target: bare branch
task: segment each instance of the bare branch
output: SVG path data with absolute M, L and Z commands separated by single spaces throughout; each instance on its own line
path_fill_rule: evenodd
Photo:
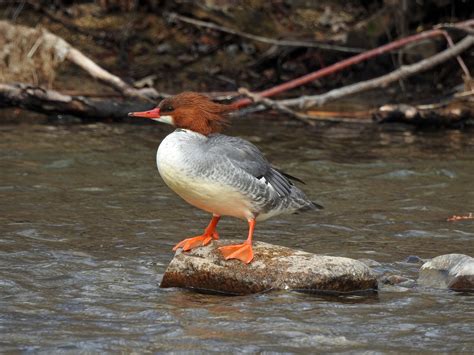
M 248 90 L 244 88 L 240 88 L 239 93 L 251 99 L 256 103 L 261 104 L 267 108 L 276 110 L 292 117 L 293 117 L 302 122 L 309 125 L 314 126 L 316 121 L 320 121 L 340 123 L 340 122 L 353 123 L 371 123 L 372 121 L 370 112 L 364 112 L 364 115 L 352 115 L 352 117 L 341 117 L 338 112 L 314 112 L 314 114 L 306 114 L 295 111 L 284 105 L 279 104 L 277 101 L 262 97 L 258 94 L 252 93 Z
M 464 73 L 467 80 L 471 80 L 471 76 L 469 71 L 465 63 L 460 55 L 457 55 L 456 58 L 461 68 Z M 454 47 L 454 43 L 451 37 L 448 33 L 449 32 L 444 31 L 444 35 L 447 42 L 450 47 Z
M 40 46 L 46 45 L 52 49 L 57 57 L 63 59 L 67 59 L 82 68 L 93 77 L 97 79 L 121 93 L 125 96 L 135 97 L 150 101 L 150 95 L 155 95 L 149 88 L 146 96 L 143 92 L 132 87 L 119 78 L 98 65 L 88 57 L 61 38 L 42 28 L 39 37 L 35 44 L 28 54 L 31 57 L 38 48 Z M 37 32 L 37 30 L 18 25 L 14 25 L 6 21 L 0 21 L 0 28 L 4 31 L 8 30 L 15 31 L 16 36 L 27 36 Z
M 473 29 L 469 27 L 474 26 L 474 19 L 470 19 L 468 20 L 456 23 L 441 23 L 433 27 L 436 29 L 452 29 L 459 30 L 472 35 L 474 34 L 474 29 Z
M 380 77 L 332 90 L 322 95 L 305 96 L 295 99 L 291 99 L 278 101 L 278 103 L 287 106 L 297 106 L 302 108 L 306 108 L 317 105 L 321 105 L 329 101 L 335 100 L 343 97 L 369 90 L 387 86 L 391 83 L 429 69 L 444 62 L 449 59 L 456 56 L 464 51 L 474 44 L 474 36 L 467 36 L 453 46 L 431 57 L 410 65 L 403 66 L 398 69 Z
M 259 92 L 259 95 L 263 97 L 271 97 L 299 86 L 304 85 L 315 80 L 322 78 L 369 59 L 402 47 L 408 44 L 435 37 L 444 36 L 444 31 L 436 28 L 430 30 L 418 33 L 407 37 L 401 38 L 397 40 L 359 54 L 353 56 L 313 72 L 300 77 Z M 474 25 L 474 19 L 456 23 L 453 26 L 460 29 L 464 29 L 468 26 Z M 252 100 L 248 98 L 243 98 L 236 103 L 236 106 L 243 107 L 252 103 Z
M 260 42 L 279 46 L 296 47 L 318 48 L 320 49 L 353 53 L 359 53 L 364 51 L 364 49 L 321 43 L 305 41 L 291 40 L 279 40 L 257 35 L 251 34 L 226 27 L 220 26 L 214 23 L 195 19 L 175 13 L 169 13 L 169 20 L 176 20 L 197 26 L 211 29 L 241 37 Z
M 310 121 L 309 116 L 296 112 L 285 106 L 277 103 L 276 101 L 266 98 L 264 98 L 255 93 L 251 93 L 248 89 L 244 88 L 240 88 L 239 91 L 240 94 L 250 98 L 253 102 L 261 104 L 268 108 L 277 110 L 278 111 L 289 115 L 305 123 L 310 125 L 314 125 L 314 122 Z

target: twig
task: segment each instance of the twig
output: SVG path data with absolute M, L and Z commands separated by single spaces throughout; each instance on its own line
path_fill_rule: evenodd
M 473 96 L 474 94 L 474 90 L 470 91 L 468 91 L 458 92 L 442 100 L 435 103 L 431 103 L 418 105 L 415 106 L 417 110 L 429 110 L 438 109 L 446 106 L 450 104 L 451 103 L 453 98 L 455 98 L 462 99 L 466 97 Z
M 279 104 L 277 101 L 262 97 L 244 88 L 240 88 L 239 93 L 252 99 L 256 103 L 263 105 L 267 108 L 276 110 L 289 115 L 309 125 L 314 126 L 316 121 L 321 121 L 337 123 L 345 122 L 346 123 L 372 123 L 372 119 L 366 117 L 370 117 L 371 111 L 358 112 L 358 114 L 351 113 L 349 117 L 340 117 L 345 114 L 342 112 L 314 112 L 314 114 L 305 114 L 295 111 L 284 105 Z M 367 118 L 360 118 L 365 117 Z
M 305 123 L 310 125 L 314 125 L 314 122 L 309 120 L 310 116 L 296 112 L 285 106 L 277 103 L 276 101 L 266 98 L 264 98 L 257 94 L 251 92 L 245 88 L 241 88 L 238 90 L 240 94 L 250 98 L 253 102 L 262 104 L 268 108 L 276 110 L 289 115 Z
M 371 121 L 370 117 L 372 116 L 375 111 L 373 108 L 369 110 L 357 111 L 329 111 L 311 110 L 306 112 L 310 117 L 320 119 L 331 117 L 344 118 L 348 120 Z
M 470 26 L 474 26 L 474 19 L 471 19 L 466 21 L 457 23 L 443 23 L 439 24 L 434 27 L 436 29 L 454 29 L 459 30 L 472 35 L 474 34 L 474 29 L 468 27 Z
M 25 4 L 25 0 L 22 0 L 14 12 L 11 19 L 13 21 L 11 22 L 16 22 L 17 18 L 20 14 L 23 9 Z
M 278 101 L 281 105 L 289 106 L 308 107 L 316 105 L 321 105 L 329 101 L 368 90 L 387 86 L 389 84 L 400 79 L 405 78 L 419 72 L 427 70 L 455 56 L 464 51 L 474 44 L 474 36 L 468 36 L 451 47 L 431 57 L 410 65 L 403 66 L 398 69 L 380 77 L 332 90 L 322 95 L 304 96 L 298 98 Z
M 371 118 L 367 118 L 345 117 L 341 117 L 337 115 L 332 116 L 328 115 L 307 115 L 308 119 L 312 120 L 313 121 L 318 121 L 336 123 L 347 123 L 368 124 L 372 124 L 373 120 Z
M 172 12 L 167 17 L 172 21 L 176 20 L 197 26 L 211 29 L 241 37 L 260 42 L 279 46 L 296 47 L 301 47 L 316 48 L 343 52 L 356 53 L 363 52 L 363 49 L 329 44 L 305 41 L 289 40 L 279 40 L 244 32 L 221 26 L 214 23 L 195 19 Z
M 465 97 L 472 96 L 474 95 L 474 90 L 470 90 L 472 91 L 465 91 L 454 94 L 454 97 L 457 98 L 461 98 Z
M 469 71 L 465 63 L 460 55 L 457 55 L 456 58 L 461 68 L 465 75 L 466 79 L 470 80 L 471 78 L 470 72 Z M 454 43 L 451 37 L 448 33 L 449 32 L 444 31 L 444 36 L 449 46 L 452 47 L 454 46 Z
M 474 221 L 474 214 L 472 213 L 467 214 L 469 215 L 462 216 L 454 215 L 448 218 L 447 217 L 447 221 L 454 222 L 454 221 L 465 220 L 469 220 L 473 219 Z

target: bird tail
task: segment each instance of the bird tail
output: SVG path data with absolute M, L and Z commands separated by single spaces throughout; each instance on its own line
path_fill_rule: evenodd
M 315 202 L 311 201 L 312 207 L 312 209 L 316 209 L 320 210 L 324 209 L 324 205 L 323 207 L 322 205 Z
M 295 213 L 303 212 L 313 210 L 320 210 L 325 208 L 322 205 L 312 201 L 309 199 L 307 197 L 302 191 L 294 186 L 293 185 L 292 192 L 292 200 L 293 208 L 295 208 Z
M 321 205 L 312 201 L 309 201 L 309 203 L 299 208 L 296 212 L 296 213 L 309 211 L 312 210 L 321 210 L 325 208 Z

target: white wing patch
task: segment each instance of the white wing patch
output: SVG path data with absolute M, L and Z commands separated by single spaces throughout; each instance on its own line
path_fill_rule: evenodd
M 276 190 L 272 184 L 267 181 L 263 175 L 262 177 L 258 179 L 259 181 L 263 183 L 267 186 L 272 190 L 276 192 Z

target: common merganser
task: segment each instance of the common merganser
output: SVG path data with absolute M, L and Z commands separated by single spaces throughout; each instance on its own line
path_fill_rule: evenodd
M 216 227 L 221 216 L 232 216 L 249 221 L 248 239 L 242 244 L 223 246 L 219 248 L 225 259 L 238 259 L 245 263 L 250 263 L 253 259 L 252 240 L 256 221 L 263 221 L 271 217 L 284 213 L 291 213 L 322 208 L 323 207 L 309 200 L 305 195 L 291 180 L 299 180 L 271 166 L 257 147 L 251 143 L 238 137 L 227 136 L 219 133 L 226 123 L 226 115 L 237 108 L 232 105 L 226 105 L 215 103 L 203 95 L 192 92 L 185 92 L 165 99 L 155 108 L 146 112 L 130 112 L 128 116 L 143 117 L 173 125 L 178 129 L 164 138 L 159 146 L 156 157 L 158 170 L 165 183 L 188 203 L 212 214 L 212 219 L 202 235 L 185 239 L 176 245 L 173 250 L 180 248 L 187 251 L 202 245 L 206 245 L 219 238 Z

